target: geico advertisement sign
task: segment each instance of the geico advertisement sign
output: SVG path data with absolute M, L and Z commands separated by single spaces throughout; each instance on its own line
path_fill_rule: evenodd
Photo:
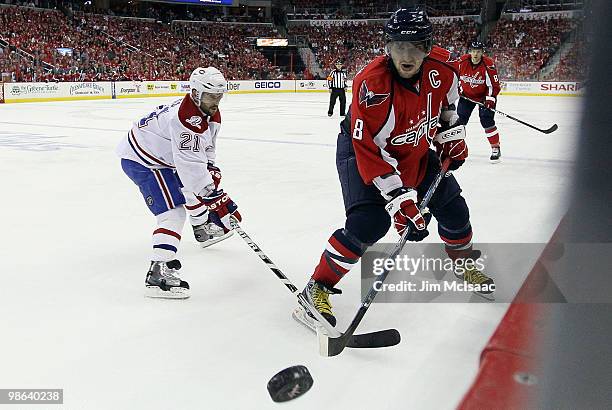
M 280 89 L 281 87 L 281 82 L 279 81 L 256 81 L 254 85 L 255 89 Z

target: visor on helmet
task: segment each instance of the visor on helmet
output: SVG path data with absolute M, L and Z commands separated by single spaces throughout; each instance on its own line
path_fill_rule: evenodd
M 387 50 L 393 59 L 403 59 L 405 58 L 422 60 L 431 52 L 431 42 L 429 41 L 412 42 L 408 41 L 392 41 L 387 43 Z

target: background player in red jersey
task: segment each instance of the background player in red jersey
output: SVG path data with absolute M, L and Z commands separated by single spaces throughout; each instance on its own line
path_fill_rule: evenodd
M 481 124 L 492 149 L 490 160 L 494 163 L 499 162 L 501 155 L 499 134 L 494 119 L 495 113 L 488 108 L 495 108 L 497 96 L 500 91 L 500 86 L 496 68 L 493 59 L 483 55 L 485 50 L 484 43 L 475 41 L 470 44 L 469 54 L 463 55 L 460 59 L 459 65 L 462 96 L 484 103 L 487 108 L 479 107 L 479 115 Z M 461 98 L 458 104 L 457 111 L 461 123 L 466 125 L 476 104 L 465 99 Z
M 328 295 L 341 292 L 333 287 L 358 261 L 368 247 L 382 238 L 390 228 L 391 220 L 400 235 L 410 226 L 409 241 L 422 241 L 427 235 L 427 215 L 423 215 L 416 206 L 440 169 L 440 159 L 451 158 L 451 170 L 462 165 L 468 153 L 465 141 L 465 126 L 459 122 L 453 104 L 459 97 L 459 79 L 455 68 L 448 63 L 448 53 L 432 45 L 432 25 L 424 11 L 399 9 L 385 25 L 386 55 L 376 58 L 357 74 L 354 80 L 352 103 L 338 136 L 336 160 L 346 212 L 346 225 L 332 234 L 316 268 L 302 295 L 334 326 L 336 322 Z M 431 213 L 438 223 L 438 232 L 445 245 L 448 256 L 454 260 L 474 256 L 468 206 L 453 175 L 449 174 L 441 182 L 429 205 Z M 477 269 L 468 269 L 459 278 L 468 282 L 493 288 L 493 280 Z M 317 324 L 301 305 L 293 314 L 296 319 L 312 328 Z M 436 144 L 437 153 L 430 148 L 433 141 L 452 134 L 457 136 L 442 144 Z M 438 122 L 444 126 L 439 131 Z

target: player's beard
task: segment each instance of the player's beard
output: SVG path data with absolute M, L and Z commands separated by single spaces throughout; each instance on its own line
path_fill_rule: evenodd
M 200 107 L 201 109 L 206 115 L 211 116 L 215 114 L 218 110 L 218 105 L 206 106 L 202 104 Z

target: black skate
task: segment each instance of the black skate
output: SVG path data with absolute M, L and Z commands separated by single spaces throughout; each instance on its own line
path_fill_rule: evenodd
M 188 298 L 190 294 L 189 284 L 178 277 L 178 271 L 181 267 L 179 260 L 173 260 L 168 262 L 152 261 L 145 282 L 145 296 L 153 298 L 160 298 L 183 299 Z
M 335 288 L 331 288 L 320 282 L 310 279 L 304 290 L 301 293 L 311 306 L 312 306 L 334 327 L 336 323 L 336 319 L 333 314 L 332 307 L 329 301 L 329 294 L 342 294 L 341 290 Z M 316 332 L 317 321 L 308 311 L 305 307 L 301 305 L 302 302 L 299 298 L 300 305 L 294 311 L 292 315 L 294 319 Z
M 501 161 L 501 151 L 500 146 L 493 146 L 492 148 L 492 152 L 490 158 L 491 163 L 497 163 Z
M 204 248 L 226 239 L 233 235 L 233 231 L 224 232 L 223 228 L 222 228 L 211 222 L 209 222 L 199 225 L 194 225 L 192 226 L 194 233 L 195 238 L 200 244 Z

